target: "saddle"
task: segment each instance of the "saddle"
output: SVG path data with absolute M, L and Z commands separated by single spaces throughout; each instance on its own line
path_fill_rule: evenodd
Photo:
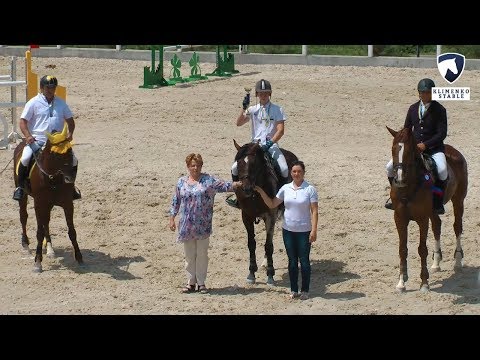
M 432 156 L 428 154 L 424 153 L 421 153 L 421 157 L 423 164 L 424 167 L 426 171 L 425 175 L 429 174 L 431 176 L 431 180 L 433 184 L 439 179 L 437 166 Z
M 272 157 L 268 151 L 264 151 L 264 157 L 268 168 L 272 176 L 273 177 L 274 177 L 277 182 L 281 181 L 282 178 L 280 168 L 277 161 Z
M 30 177 L 36 163 L 36 158 L 40 157 L 43 151 L 43 149 L 39 149 L 37 152 L 32 155 L 29 162 L 27 166 L 27 176 L 25 185 L 29 190 L 30 188 Z M 20 161 L 19 157 L 18 161 L 15 166 L 15 171 L 18 176 L 18 169 Z

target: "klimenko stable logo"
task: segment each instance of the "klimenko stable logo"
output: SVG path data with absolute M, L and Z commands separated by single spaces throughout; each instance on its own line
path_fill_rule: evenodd
M 452 84 L 459 79 L 462 74 L 465 67 L 465 56 L 458 53 L 445 53 L 437 56 L 437 66 L 442 78 L 450 84 Z M 434 87 L 432 90 L 432 100 L 470 100 L 470 87 Z

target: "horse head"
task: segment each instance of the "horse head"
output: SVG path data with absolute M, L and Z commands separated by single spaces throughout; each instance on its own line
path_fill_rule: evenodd
M 73 183 L 75 178 L 73 171 L 73 158 L 72 145 L 68 138 L 67 128 L 67 124 L 65 124 L 62 132 L 45 133 L 48 139 L 42 154 L 42 166 L 46 174 L 51 178 L 62 174 L 65 183 Z
M 246 196 L 249 197 L 255 194 L 253 190 L 255 185 L 261 186 L 263 182 L 263 178 L 262 174 L 264 173 L 266 168 L 265 163 L 264 153 L 258 142 L 256 143 L 248 143 L 240 147 L 237 142 L 234 140 L 235 147 L 237 148 L 237 153 L 234 159 L 237 161 L 239 178 L 243 183 L 242 187 Z
M 445 77 L 446 74 L 449 69 L 454 75 L 458 74 L 458 70 L 455 57 L 451 59 L 448 59 L 441 62 L 438 65 L 439 70 L 442 76 Z
M 387 128 L 394 138 L 392 145 L 392 156 L 394 173 L 393 186 L 397 188 L 403 188 L 409 185 L 409 181 L 416 181 L 416 159 L 419 155 L 411 128 L 404 128 L 399 131 L 395 131 L 387 126 Z

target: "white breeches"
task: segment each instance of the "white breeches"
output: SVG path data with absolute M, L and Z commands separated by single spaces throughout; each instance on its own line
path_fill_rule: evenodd
M 437 168 L 439 179 L 443 181 L 447 179 L 448 174 L 446 158 L 444 153 L 442 152 L 438 152 L 431 156 L 434 160 L 437 167 Z M 392 159 L 387 163 L 386 168 L 387 176 L 389 177 L 393 177 L 395 176 L 393 168 L 393 161 Z
M 285 178 L 289 177 L 288 176 L 288 166 L 285 157 L 276 143 L 275 144 L 271 146 L 268 150 L 271 156 L 278 164 L 281 171 L 281 175 Z M 231 171 L 232 171 L 232 175 L 237 176 L 238 176 L 237 162 L 235 161 L 232 166 Z

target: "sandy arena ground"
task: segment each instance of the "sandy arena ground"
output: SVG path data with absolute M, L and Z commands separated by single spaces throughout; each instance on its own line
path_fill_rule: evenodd
M 0 219 L 0 314 L 466 314 L 480 314 L 479 256 L 480 194 L 478 182 L 480 171 L 479 71 L 466 71 L 454 86 L 471 86 L 471 101 L 444 101 L 449 117 L 449 135 L 446 142 L 457 147 L 468 160 L 470 185 L 465 205 L 463 247 L 466 265 L 460 273 L 453 270 L 454 241 L 452 205 L 447 203 L 443 223 L 442 246 L 444 257 L 441 272 L 430 274 L 430 293 L 420 293 L 420 261 L 417 253 L 419 228 L 413 222 L 409 230 L 409 277 L 406 293 L 398 294 L 395 289 L 398 279 L 398 239 L 392 212 L 383 208 L 389 192 L 384 168 L 390 156 L 391 136 L 384 127 L 401 128 L 409 105 L 417 99 L 416 84 L 423 77 L 433 78 L 439 86 L 448 86 L 436 69 L 267 65 L 237 65 L 239 74 L 231 78 L 210 78 L 207 82 L 149 90 L 140 88 L 144 68 L 149 62 L 68 58 L 33 58 L 33 70 L 41 75 L 52 72 L 67 89 L 69 104 L 76 117 L 75 152 L 80 161 L 77 182 L 84 199 L 75 202 L 75 225 L 86 266 L 80 269 L 74 260 L 62 210 L 56 207 L 52 212 L 51 229 L 56 258 L 44 258 L 42 274 L 33 273 L 33 260 L 21 252 L 18 205 L 13 199 L 12 150 L 0 150 L 0 186 L 2 209 Z M 312 248 L 311 300 L 293 301 L 287 299 L 289 287 L 286 256 L 279 223 L 274 238 L 275 287 L 267 287 L 264 269 L 257 273 L 258 284 L 247 286 L 248 258 L 246 235 L 239 211 L 225 204 L 226 193 L 216 195 L 207 284 L 212 291 L 208 294 L 180 294 L 185 281 L 183 247 L 175 242 L 175 234 L 168 229 L 168 210 L 177 179 L 187 171 L 184 160 L 189 152 L 202 153 L 205 171 L 228 180 L 234 153 L 233 138 L 242 144 L 249 140 L 249 126 L 236 127 L 234 123 L 239 113 L 245 87 L 252 87 L 261 77 L 270 80 L 273 87 L 273 101 L 284 106 L 288 118 L 281 146 L 295 152 L 307 165 L 306 179 L 317 187 L 319 194 L 319 219 L 318 240 Z M 32 198 L 29 204 L 28 233 L 34 250 L 36 223 Z M 258 264 L 263 257 L 264 229 L 262 223 L 256 227 Z M 9 57 L 0 57 L 0 74 L 9 74 Z M 9 88 L 0 88 L 0 102 L 9 101 Z M 24 79 L 23 59 L 18 58 L 18 79 Z M 428 265 L 432 264 L 433 235 L 430 231 Z M 215 64 L 202 64 L 202 73 L 212 72 Z M 47 64 L 56 64 L 55 70 L 45 69 Z M 183 64 L 182 75 L 187 73 L 187 64 Z M 24 88 L 18 89 L 21 100 Z

